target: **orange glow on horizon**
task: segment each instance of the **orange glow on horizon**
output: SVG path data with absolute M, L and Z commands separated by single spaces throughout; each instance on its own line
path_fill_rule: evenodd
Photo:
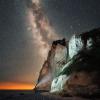
M 0 90 L 33 90 L 31 89 L 35 88 L 35 84 L 22 83 L 18 83 L 8 82 L 0 82 Z

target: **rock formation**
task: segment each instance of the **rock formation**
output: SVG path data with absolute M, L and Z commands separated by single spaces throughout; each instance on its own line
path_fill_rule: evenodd
M 62 67 L 66 62 L 67 52 L 66 43 L 65 39 L 61 39 L 63 40 L 58 40 L 53 42 L 50 50 L 48 54 L 47 60 L 45 61 L 40 71 L 40 72 L 37 84 L 36 89 L 41 90 L 50 90 L 51 86 L 51 83 L 54 77 L 57 76 L 59 68 L 60 69 L 62 69 Z
M 66 96 L 68 95 L 72 96 L 77 95 L 87 96 L 94 95 L 99 95 L 100 93 L 100 77 L 99 79 L 100 71 L 100 32 L 100 28 L 87 32 L 80 34 L 76 35 L 76 34 L 72 36 L 72 38 L 67 43 L 65 39 L 61 40 L 54 41 L 48 55 L 47 59 L 46 63 L 47 62 L 48 69 L 51 70 L 47 73 L 43 74 L 43 70 L 46 68 L 44 66 L 42 67 L 40 75 L 39 80 L 41 80 L 47 75 L 49 75 L 49 84 L 48 84 L 45 82 L 46 87 L 49 87 L 50 93 L 58 94 Z M 51 85 L 51 90 L 50 88 Z

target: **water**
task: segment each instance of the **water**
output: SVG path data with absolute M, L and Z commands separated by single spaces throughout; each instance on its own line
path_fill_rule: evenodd
M 21 90 L 23 91 L 14 90 L 10 91 L 12 90 L 6 90 L 4 91 L 0 91 L 0 100 L 100 100 L 100 98 L 94 98 L 92 99 L 80 97 L 67 97 L 55 96 L 48 93 L 42 93 L 42 91 L 40 92 L 38 91 L 37 93 L 32 90 L 26 90 L 28 91 L 23 90 L 25 91 Z

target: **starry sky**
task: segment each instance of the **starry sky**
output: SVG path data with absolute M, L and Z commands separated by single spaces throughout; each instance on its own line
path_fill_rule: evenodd
M 67 40 L 69 40 L 71 36 L 75 33 L 75 34 L 83 32 L 96 28 L 100 27 L 100 19 L 99 21 L 100 15 L 100 9 L 99 4 L 100 6 L 100 0 L 0 0 L 0 83 L 16 82 L 19 83 L 30 83 L 32 84 L 37 81 L 38 73 L 43 63 L 47 56 L 48 51 L 53 40 L 58 39 L 62 39 L 60 38 L 66 37 Z

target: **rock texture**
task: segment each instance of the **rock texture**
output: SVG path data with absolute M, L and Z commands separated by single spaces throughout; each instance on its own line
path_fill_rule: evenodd
M 51 86 L 51 90 L 50 92 L 52 93 L 64 95 L 72 95 L 70 96 L 79 95 L 85 95 L 83 96 L 90 95 L 95 95 L 100 94 L 100 77 L 99 79 L 100 71 L 100 61 L 99 63 L 100 55 L 100 29 L 96 29 L 89 32 L 83 33 L 79 35 L 75 35 L 69 40 L 68 49 L 68 54 L 67 63 L 65 64 L 60 72 L 60 74 L 55 78 L 54 79 Z
M 39 77 L 38 80 L 38 85 L 37 83 L 36 89 L 41 90 L 50 90 L 51 82 L 51 77 L 52 79 L 51 74 L 51 67 L 50 69 L 48 61 L 45 61 L 40 71 Z
M 62 69 L 63 65 L 66 63 L 67 59 L 66 60 L 67 55 L 66 40 L 64 39 L 60 40 L 58 40 L 53 42 L 50 50 L 48 53 L 48 55 L 47 59 L 44 63 L 40 71 L 40 72 L 37 85 L 36 88 L 36 89 L 41 90 L 50 90 L 51 86 L 51 81 L 52 83 L 53 78 L 57 76 L 59 70 Z
M 94 95 L 96 96 L 100 94 L 100 77 L 99 79 L 100 71 L 100 32 L 100 28 L 94 30 L 80 34 L 76 35 L 76 34 L 72 36 L 72 37 L 67 43 L 65 39 L 59 40 L 53 42 L 52 45 L 51 49 L 48 54 L 47 60 L 44 64 L 40 72 L 40 74 L 38 84 L 39 84 L 45 79 L 44 83 L 40 85 L 37 85 L 39 90 L 40 87 L 43 87 L 43 89 L 47 89 L 50 90 L 50 93 L 57 94 L 59 94 L 63 96 L 69 96 L 67 95 L 74 96 L 78 95 L 83 96 L 89 96 Z M 43 84 L 45 84 L 45 88 L 43 86 Z M 48 76 L 50 77 L 45 77 Z M 45 67 L 46 66 L 48 67 Z M 45 70 L 47 71 L 44 71 Z

